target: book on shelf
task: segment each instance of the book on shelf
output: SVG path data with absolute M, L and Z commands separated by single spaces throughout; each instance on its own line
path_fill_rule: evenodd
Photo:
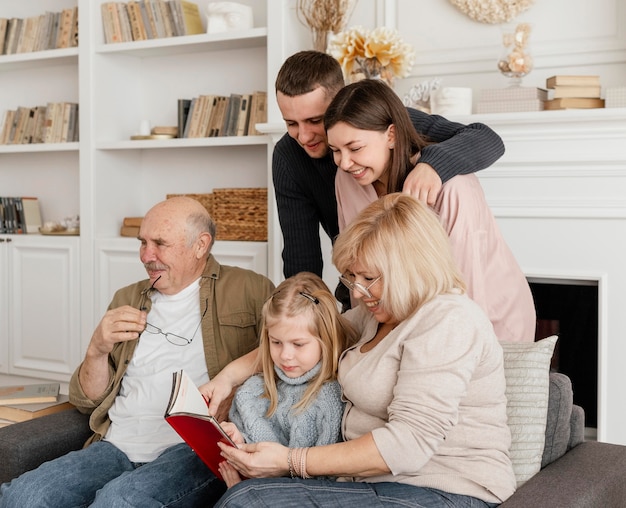
M 248 135 L 257 135 L 261 134 L 256 128 L 256 123 L 263 123 L 267 122 L 267 92 L 263 91 L 255 91 L 252 95 L 250 106 L 250 117 L 248 127 Z
M 140 227 L 138 226 L 130 226 L 122 225 L 120 229 L 120 236 L 137 238 L 139 235 Z
M 121 2 L 116 2 L 117 15 L 118 17 L 121 33 L 121 37 L 123 42 L 129 42 L 133 41 L 132 31 L 130 21 L 129 14 L 125 3 Z
M 147 40 L 148 38 L 146 28 L 144 24 L 144 19 L 142 15 L 139 1 L 135 0 L 130 0 L 126 5 L 129 17 L 133 41 Z
M 221 442 L 232 446 L 236 446 L 222 428 L 214 417 L 209 414 L 206 400 L 185 371 L 181 370 L 173 373 L 172 389 L 168 405 L 164 415 L 165 419 L 170 425 L 195 452 L 217 477 L 222 479 L 218 466 L 224 459 L 221 455 L 221 451 L 217 443 Z
M 100 5 L 101 13 L 101 17 L 103 25 L 103 31 L 106 44 L 122 42 L 122 35 L 119 17 L 116 4 L 115 2 L 105 2 Z
M 600 98 L 591 98 L 569 97 L 564 98 L 560 98 L 544 101 L 544 108 L 547 110 L 572 109 L 584 109 L 605 108 L 605 100 Z
M 139 0 L 138 2 L 142 19 L 143 25 L 145 29 L 147 39 L 152 39 L 156 38 L 156 28 L 154 25 L 154 21 L 152 18 L 151 12 L 147 9 L 145 0 Z
M 597 85 L 581 86 L 567 85 L 558 85 L 553 88 L 539 89 L 540 97 L 543 100 L 550 100 L 554 99 L 575 97 L 582 98 L 601 98 L 601 86 Z
M 182 15 L 182 22 L 184 29 L 184 35 L 188 35 L 201 34 L 205 32 L 201 14 L 198 5 L 193 2 L 185 0 L 174 0 L 180 7 Z
M 61 12 L 60 24 L 57 37 L 56 48 L 67 48 L 71 47 L 72 31 L 74 23 L 74 19 L 78 14 L 77 7 L 63 9 Z
M 178 137 L 181 138 L 185 137 L 185 127 L 189 113 L 190 108 L 191 104 L 191 99 L 178 99 L 177 104 L 177 113 Z
M 210 121 L 208 137 L 217 137 L 222 135 L 221 128 L 222 130 L 223 121 L 225 116 L 229 101 L 229 96 L 217 96 L 217 100 L 213 107 Z
M 478 114 L 501 113 L 519 112 L 540 111 L 544 110 L 544 101 L 537 98 L 533 99 L 500 101 L 479 101 L 476 107 L 476 111 Z
M 55 402 L 59 394 L 60 384 L 57 382 L 45 383 L 27 384 L 11 386 L 6 386 L 0 387 L 0 405 L 7 405 L 40 403 Z
M 198 137 L 208 137 L 209 130 L 210 126 L 211 118 L 214 108 L 218 104 L 217 96 L 212 94 L 200 96 L 201 100 L 200 104 L 201 110 L 200 116 L 199 135 Z
M 243 94 L 242 96 L 240 108 L 238 113 L 238 117 L 236 135 L 239 136 L 246 136 L 248 132 L 248 126 L 250 114 L 250 105 L 252 94 Z
M 238 117 L 241 104 L 242 94 L 232 93 L 229 98 L 229 100 L 221 131 L 221 136 L 235 136 L 237 131 L 238 123 Z
M 172 12 L 169 3 L 165 0 L 158 0 L 158 4 L 163 22 L 166 37 L 173 37 L 177 35 L 174 21 Z
M 7 31 L 9 19 L 7 18 L 0 18 L 0 55 L 4 54 L 4 50 Z
M 69 401 L 68 395 L 60 394 L 55 401 L 40 403 L 12 404 L 4 405 L 0 405 L 0 419 L 7 420 L 13 422 L 21 422 L 70 409 L 74 407 Z
M 555 75 L 546 79 L 546 88 L 553 88 L 556 86 L 600 86 L 600 79 L 599 75 Z
M 143 217 L 124 217 L 123 219 L 123 223 L 121 223 L 125 226 L 131 226 L 140 227 L 142 223 L 143 219 Z

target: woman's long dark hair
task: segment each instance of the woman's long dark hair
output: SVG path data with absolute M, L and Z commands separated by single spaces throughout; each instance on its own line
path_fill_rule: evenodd
M 401 191 L 407 175 L 414 167 L 411 158 L 431 142 L 416 131 L 410 119 L 407 109 L 394 91 L 383 81 L 371 79 L 365 79 L 349 85 L 339 91 L 329 106 L 324 117 L 324 124 L 326 131 L 339 122 L 344 122 L 358 129 L 381 132 L 385 132 L 391 124 L 395 125 L 395 140 L 388 169 L 389 176 L 387 186 L 387 194 Z

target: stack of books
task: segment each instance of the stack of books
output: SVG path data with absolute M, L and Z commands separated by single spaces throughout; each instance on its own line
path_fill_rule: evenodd
M 73 408 L 74 407 L 69 401 L 68 395 L 59 394 L 60 387 L 60 383 L 38 383 L 40 384 L 10 386 L 0 387 L 0 427 L 13 423 L 25 421 L 35 418 Z
M 557 75 L 551 77 L 546 80 L 546 88 L 540 90 L 541 98 L 544 102 L 544 109 L 548 110 L 605 108 L 605 101 L 601 97 L 601 87 L 599 75 Z
M 502 113 L 536 111 L 542 111 L 544 104 L 540 97 L 540 89 L 533 87 L 518 87 L 484 89 L 480 91 L 476 112 L 480 114 L 489 113 Z

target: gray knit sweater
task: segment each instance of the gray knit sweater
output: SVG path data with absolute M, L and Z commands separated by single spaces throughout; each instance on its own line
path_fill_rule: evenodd
M 264 390 L 264 384 L 262 375 L 251 376 L 237 391 L 230 412 L 230 419 L 241 432 L 246 442 L 272 441 L 291 447 L 307 447 L 334 443 L 339 440 L 344 404 L 341 399 L 341 388 L 337 381 L 324 383 L 317 396 L 307 407 L 300 411 L 293 409 L 294 404 L 301 400 L 310 380 L 320 371 L 320 363 L 300 378 L 289 378 L 280 369 L 274 368 L 279 378 L 277 383 L 278 399 L 277 409 L 271 417 L 266 416 L 269 400 L 262 397 Z

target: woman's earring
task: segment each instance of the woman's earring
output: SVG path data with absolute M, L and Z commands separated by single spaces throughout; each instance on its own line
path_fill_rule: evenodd
M 390 151 L 391 150 L 394 149 L 394 145 L 395 146 L 392 142 L 389 146 Z

